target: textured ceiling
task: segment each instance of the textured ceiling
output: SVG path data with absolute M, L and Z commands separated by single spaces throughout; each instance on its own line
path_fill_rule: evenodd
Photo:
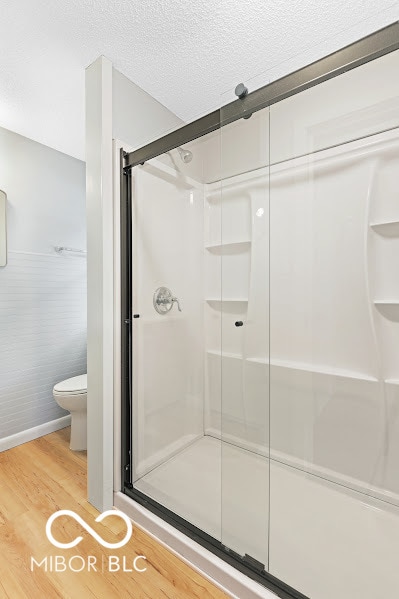
M 2 0 L 0 26 L 0 125 L 74 156 L 84 158 L 84 68 L 101 54 L 107 56 L 118 69 L 184 120 L 189 121 L 232 99 L 231 89 L 241 80 L 248 82 L 251 89 L 357 39 L 399 18 L 399 3 L 386 0 L 237 0 L 100 0 Z

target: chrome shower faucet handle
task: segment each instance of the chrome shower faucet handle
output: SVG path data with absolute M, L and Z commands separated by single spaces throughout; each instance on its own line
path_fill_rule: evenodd
M 172 292 L 168 288 L 164 287 L 160 287 L 154 292 L 153 299 L 153 304 L 154 308 L 159 314 L 164 315 L 170 311 L 173 307 L 174 303 L 176 303 L 179 311 L 181 312 L 182 310 L 180 306 L 180 303 L 177 297 L 173 296 Z
M 182 310 L 180 306 L 180 305 L 179 301 L 177 297 L 172 297 L 172 303 L 177 303 L 178 311 L 180 311 L 181 313 Z

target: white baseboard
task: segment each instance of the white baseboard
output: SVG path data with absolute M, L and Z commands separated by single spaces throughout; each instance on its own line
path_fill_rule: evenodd
M 120 492 L 116 492 L 114 496 L 114 506 L 130 517 L 132 521 L 158 542 L 203 576 L 209 580 L 234 599 L 276 599 L 276 595 L 240 572 L 148 510 Z
M 37 426 L 6 437 L 0 440 L 0 452 L 7 450 L 40 437 L 66 427 L 70 425 L 72 416 L 68 415 Z

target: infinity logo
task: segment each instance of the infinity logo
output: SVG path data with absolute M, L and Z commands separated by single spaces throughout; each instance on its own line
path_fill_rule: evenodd
M 102 522 L 107 516 L 118 516 L 123 519 L 127 527 L 127 532 L 123 540 L 116 543 L 110 543 L 101 538 L 95 530 L 88 525 L 78 514 L 71 510 L 60 510 L 51 515 L 46 524 L 46 534 L 49 541 L 55 546 L 59 548 L 72 548 L 79 544 L 84 538 L 80 536 L 68 543 L 63 543 L 58 541 L 53 537 L 51 529 L 53 522 L 58 518 L 65 515 L 71 517 L 75 520 L 99 543 L 103 546 L 110 549 L 114 549 L 122 547 L 130 540 L 132 533 L 132 524 L 130 519 L 123 513 L 117 510 L 108 510 L 99 515 L 95 520 L 97 522 Z

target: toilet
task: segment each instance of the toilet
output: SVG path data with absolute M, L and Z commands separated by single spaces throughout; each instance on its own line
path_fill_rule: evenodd
M 76 451 L 87 450 L 87 374 L 82 375 L 67 379 L 55 385 L 53 389 L 53 394 L 54 398 L 60 407 L 71 413 L 71 426 L 70 449 Z

